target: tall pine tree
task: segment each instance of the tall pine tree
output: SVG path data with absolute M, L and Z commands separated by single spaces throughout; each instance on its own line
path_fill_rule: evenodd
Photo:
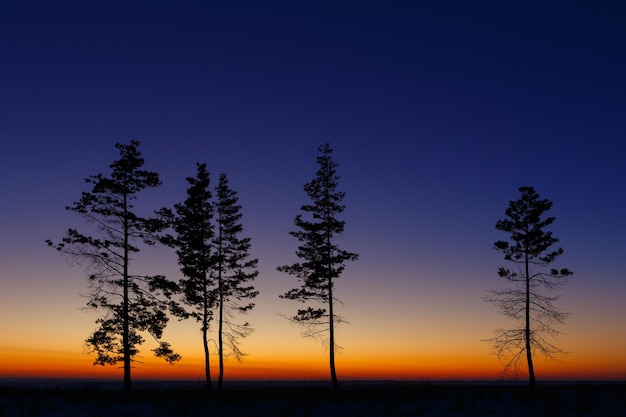
M 212 392 L 212 386 L 210 364 L 209 329 L 214 313 L 216 303 L 215 282 L 213 275 L 214 262 L 213 243 L 214 234 L 212 194 L 209 188 L 210 184 L 210 177 L 205 164 L 197 164 L 197 176 L 185 178 L 189 185 L 185 202 L 174 205 L 175 215 L 171 210 L 165 209 L 161 210 L 161 215 L 168 220 L 176 233 L 175 237 L 168 235 L 163 239 L 165 243 L 176 248 L 176 252 L 183 277 L 179 283 L 182 293 L 182 302 L 191 307 L 191 311 L 179 310 L 178 314 L 183 317 L 191 317 L 200 323 L 204 355 L 205 378 L 207 391 Z
M 219 363 L 218 392 L 222 389 L 224 370 L 224 359 L 226 348 L 238 360 L 242 359 L 243 353 L 239 348 L 239 339 L 248 335 L 252 329 L 248 322 L 238 323 L 233 321 L 232 312 L 246 312 L 254 307 L 254 303 L 248 301 L 259 295 L 252 285 L 246 285 L 258 275 L 257 266 L 258 260 L 250 258 L 251 238 L 240 237 L 243 231 L 241 207 L 238 203 L 237 193 L 230 188 L 226 174 L 221 174 L 216 191 L 216 236 L 214 240 L 216 257 L 215 268 L 217 281 L 218 319 L 218 341 Z
M 155 234 L 164 227 L 158 220 L 139 216 L 134 210 L 135 201 L 139 193 L 147 189 L 157 187 L 161 184 L 158 173 L 142 170 L 144 161 L 138 149 L 140 142 L 132 141 L 127 145 L 116 143 L 121 158 L 110 165 L 112 171 L 110 178 L 100 174 L 87 178 L 86 182 L 92 186 L 91 191 L 82 193 L 81 198 L 66 209 L 81 215 L 93 228 L 91 235 L 70 228 L 61 242 L 55 245 L 48 239 L 48 244 L 77 262 L 85 264 L 89 273 L 90 292 L 87 307 L 105 312 L 96 322 L 99 326 L 86 341 L 88 345 L 97 356 L 94 364 L 102 365 L 123 362 L 124 378 L 124 392 L 131 393 L 131 364 L 139 351 L 137 347 L 144 342 L 141 332 L 147 332 L 160 342 L 154 353 L 172 363 L 181 358 L 171 350 L 169 344 L 159 340 L 168 321 L 167 313 L 168 303 L 162 296 L 170 297 L 177 287 L 160 275 L 148 276 L 131 273 L 131 255 L 141 251 L 136 242 L 152 245 L 156 242 Z
M 538 352 L 550 358 L 563 351 L 548 340 L 547 336 L 559 334 L 554 326 L 565 322 L 568 314 L 562 311 L 554 304 L 561 296 L 542 293 L 541 288 L 553 293 L 564 285 L 573 272 L 566 268 L 556 269 L 551 266 L 563 252 L 563 248 L 553 249 L 553 245 L 559 242 L 547 229 L 554 221 L 555 217 L 544 217 L 545 213 L 551 208 L 553 203 L 546 199 L 541 199 L 533 187 L 520 187 L 520 198 L 514 201 L 510 201 L 505 213 L 507 218 L 497 221 L 496 229 L 509 234 L 509 240 L 502 240 L 494 243 L 494 248 L 503 253 L 505 260 L 511 262 L 515 267 L 514 271 L 504 267 L 498 268 L 498 275 L 512 284 L 511 288 L 492 290 L 485 300 L 496 305 L 502 314 L 515 320 L 521 321 L 521 326 L 503 330 L 496 331 L 496 336 L 490 339 L 499 358 L 505 362 L 504 373 L 512 369 L 517 370 L 519 363 L 525 359 L 528 368 L 529 384 L 532 391 L 536 382 L 533 359 L 533 352 Z
M 175 236 L 165 236 L 163 241 L 175 248 L 184 277 L 180 282 L 183 303 L 191 307 L 191 311 L 179 310 L 180 317 L 192 317 L 201 323 L 205 361 L 206 382 L 208 391 L 212 391 L 209 344 L 210 323 L 217 318 L 218 322 L 217 330 L 219 370 L 217 390 L 221 391 L 224 374 L 224 357 L 227 350 L 239 360 L 244 355 L 239 348 L 239 339 L 248 335 L 253 330 L 248 323 L 238 324 L 232 320 L 234 312 L 244 312 L 253 308 L 254 304 L 250 302 L 258 293 L 249 283 L 257 276 L 257 260 L 249 258 L 250 238 L 242 238 L 241 210 L 236 192 L 229 188 L 227 177 L 223 173 L 215 190 L 215 200 L 209 188 L 210 182 L 206 164 L 197 164 L 198 169 L 196 178 L 187 178 L 188 183 L 187 198 L 183 203 L 174 205 L 175 213 L 167 209 L 161 210 L 162 218 L 167 219 L 175 231 Z
M 344 231 L 345 222 L 337 218 L 346 208 L 342 203 L 345 193 L 337 190 L 339 178 L 336 172 L 337 164 L 331 159 L 332 149 L 328 143 L 319 147 L 317 161 L 319 168 L 315 178 L 304 186 L 305 191 L 311 200 L 310 204 L 303 205 L 301 209 L 307 216 L 306 220 L 301 213 L 295 217 L 295 224 L 298 229 L 289 233 L 301 242 L 296 253 L 301 262 L 278 267 L 278 271 L 293 275 L 301 282 L 300 287 L 290 290 L 279 297 L 294 300 L 304 303 L 314 302 L 328 308 L 308 306 L 304 309 L 299 309 L 292 320 L 306 326 L 310 331 L 305 332 L 305 337 L 328 332 L 328 338 L 324 341 L 328 343 L 331 380 L 334 389 L 338 390 L 338 380 L 335 368 L 335 352 L 337 347 L 335 339 L 335 324 L 338 318 L 335 312 L 334 280 L 342 274 L 346 261 L 354 261 L 358 259 L 358 255 L 339 248 L 335 242 Z

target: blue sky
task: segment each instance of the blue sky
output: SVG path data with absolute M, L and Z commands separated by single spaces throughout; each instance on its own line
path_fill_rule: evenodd
M 576 318 L 595 310 L 599 320 L 626 318 L 621 301 L 624 293 L 625 172 L 623 143 L 626 132 L 626 8 L 618 3 L 562 2 L 198 2 L 68 2 L 6 1 L 0 7 L 1 66 L 0 93 L 0 188 L 3 198 L 0 222 L 0 269 L 3 298 L 14 300 L 39 287 L 60 292 L 58 302 L 80 308 L 85 287 L 80 268 L 70 268 L 44 245 L 45 238 L 59 239 L 67 228 L 82 224 L 64 209 L 85 190 L 84 177 L 106 171 L 116 156 L 114 143 L 139 139 L 147 168 L 160 172 L 164 185 L 141 200 L 147 211 L 181 201 L 196 162 L 206 162 L 214 179 L 226 171 L 244 206 L 244 225 L 260 263 L 260 319 L 269 328 L 286 325 L 272 316 L 294 308 L 276 297 L 292 284 L 274 268 L 292 261 L 297 242 L 288 235 L 300 205 L 307 201 L 301 186 L 315 174 L 316 148 L 323 142 L 332 145 L 346 195 L 344 246 L 362 257 L 346 270 L 346 317 L 366 317 L 368 303 L 397 299 L 415 307 L 401 313 L 411 322 L 419 315 L 448 316 L 437 308 L 457 304 L 460 316 L 475 313 L 475 341 L 489 337 L 498 313 L 480 300 L 485 289 L 499 286 L 496 270 L 503 262 L 491 245 L 502 236 L 493 228 L 520 185 L 533 185 L 541 196 L 553 201 L 554 233 L 565 250 L 562 264 L 576 272 L 563 300 Z M 149 254 L 136 262 L 176 276 L 177 267 Z M 0 308 L 6 329 L 9 317 L 22 314 L 24 307 Z M 597 338 L 622 348 L 626 342 L 608 331 Z M 453 295 L 439 306 L 432 301 L 444 293 Z M 91 316 L 76 338 L 88 336 Z M 440 326 L 453 332 L 453 316 Z M 586 308 L 585 294 L 598 294 Z M 19 339 L 4 341 L 4 346 L 20 345 Z

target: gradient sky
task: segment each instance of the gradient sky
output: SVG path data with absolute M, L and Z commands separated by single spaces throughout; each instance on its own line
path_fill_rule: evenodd
M 293 277 L 276 272 L 276 266 L 294 262 L 297 242 L 288 234 L 306 196 L 301 187 L 315 175 L 318 144 L 330 141 L 346 198 L 345 233 L 339 244 L 361 256 L 336 283 L 341 313 L 350 323 L 339 328 L 336 340 L 345 348 L 337 359 L 338 378 L 498 378 L 501 366 L 484 339 L 509 322 L 481 298 L 489 288 L 501 288 L 496 268 L 505 264 L 492 242 L 507 237 L 493 227 L 522 185 L 533 185 L 541 196 L 554 201 L 552 230 L 566 252 L 557 264 L 575 272 L 558 305 L 573 314 L 556 343 L 570 353 L 558 362 L 537 361 L 537 378 L 626 379 L 625 295 L 626 167 L 626 7 L 616 2 L 473 2 L 77 1 L 8 1 L 0 4 L 0 317 L 0 377 L 43 376 L 121 377 L 121 369 L 93 367 L 82 343 L 95 327 L 96 314 L 81 311 L 87 286 L 81 266 L 71 266 L 43 241 L 61 239 L 68 227 L 83 227 L 81 219 L 63 209 L 86 191 L 85 176 L 109 172 L 108 165 L 119 156 L 113 144 L 138 139 L 148 169 L 160 172 L 164 185 L 139 197 L 145 212 L 181 201 L 196 162 L 206 162 L 214 180 L 225 171 L 243 206 L 245 234 L 252 238 L 253 255 L 259 258 L 257 307 L 246 317 L 257 331 L 240 345 L 249 355 L 242 364 L 227 362 L 225 378 L 328 378 L 327 354 L 318 342 L 300 338 L 300 331 L 280 316 L 292 314 L 299 305 L 277 298 L 297 283 Z M 184 357 L 174 367 L 150 358 L 153 343 L 146 343 L 133 377 L 202 378 L 201 332 L 194 322 L 172 322 L 165 337 Z M 140 251 L 133 266 L 134 272 L 179 277 L 175 255 L 167 248 Z

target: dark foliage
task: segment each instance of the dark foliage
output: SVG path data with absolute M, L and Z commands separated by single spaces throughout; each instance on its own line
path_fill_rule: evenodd
M 552 358 L 563 351 L 548 340 L 547 336 L 553 336 L 559 333 L 553 326 L 565 323 L 568 314 L 558 309 L 554 304 L 559 298 L 558 294 L 547 294 L 540 292 L 542 288 L 550 292 L 560 289 L 567 281 L 572 272 L 567 268 L 557 269 L 549 267 L 563 252 L 563 248 L 551 249 L 553 245 L 559 242 L 546 228 L 554 222 L 554 217 L 544 217 L 544 213 L 552 207 L 552 202 L 546 199 L 541 199 L 532 187 L 520 187 L 520 200 L 511 201 L 505 213 L 507 217 L 497 222 L 496 229 L 511 235 L 508 241 L 496 241 L 493 248 L 503 253 L 504 259 L 516 265 L 515 271 L 501 266 L 498 270 L 498 276 L 512 283 L 512 288 L 492 290 L 486 300 L 496 305 L 502 314 L 521 323 L 520 327 L 496 331 L 496 336 L 490 339 L 499 358 L 505 362 L 505 374 L 510 371 L 517 372 L 519 363 L 525 358 L 528 366 L 530 387 L 535 386 L 535 378 L 532 353 L 537 351 L 546 356 Z
M 217 273 L 218 327 L 218 342 L 219 364 L 218 391 L 222 389 L 224 370 L 224 357 L 227 349 L 238 361 L 245 355 L 239 348 L 239 339 L 248 336 L 252 330 L 249 322 L 239 323 L 232 320 L 232 312 L 246 313 L 256 305 L 248 300 L 255 298 L 258 294 L 254 287 L 247 284 L 256 278 L 258 274 L 257 268 L 258 260 L 250 257 L 251 238 L 240 237 L 243 231 L 241 207 L 238 203 L 237 193 L 229 187 L 229 183 L 226 175 L 221 173 L 216 191 L 216 201 L 215 205 L 217 222 L 215 240 L 215 265 Z
M 258 293 L 249 283 L 259 274 L 256 270 L 257 260 L 249 258 L 250 239 L 239 237 L 243 230 L 237 193 L 229 188 L 226 175 L 222 173 L 215 191 L 215 202 L 210 188 L 210 177 L 205 164 L 197 164 L 197 176 L 188 178 L 187 200 L 174 206 L 174 212 L 168 209 L 160 210 L 160 217 L 174 229 L 175 236 L 167 235 L 161 240 L 175 248 L 184 278 L 180 280 L 183 304 L 192 309 L 188 310 L 181 307 L 177 314 L 181 317 L 191 317 L 200 322 L 203 340 L 207 389 L 211 391 L 209 340 L 208 336 L 210 324 L 218 316 L 218 353 L 219 363 L 218 390 L 221 390 L 224 371 L 223 361 L 226 350 L 240 360 L 244 355 L 239 348 L 239 339 L 248 335 L 253 330 L 248 323 L 238 324 L 231 320 L 231 312 L 245 312 L 253 308 L 254 304 L 246 300 L 254 298 Z
M 109 165 L 112 171 L 110 178 L 100 174 L 86 178 L 86 183 L 91 185 L 91 191 L 83 192 L 80 199 L 67 209 L 80 215 L 89 224 L 93 226 L 93 236 L 70 228 L 60 243 L 54 245 L 49 239 L 46 243 L 87 268 L 90 290 L 87 308 L 103 311 L 104 315 L 96 321 L 98 327 L 85 342 L 96 355 L 95 365 L 124 363 L 124 386 L 126 391 L 130 391 L 130 381 L 131 363 L 139 352 L 138 347 L 145 341 L 140 333 L 145 332 L 159 340 L 168 321 L 167 312 L 169 303 L 166 299 L 178 290 L 177 286 L 161 275 L 153 276 L 136 275 L 130 272 L 131 255 L 140 251 L 138 244 L 154 245 L 157 241 L 156 234 L 165 226 L 158 219 L 141 217 L 134 210 L 135 201 L 139 193 L 146 189 L 158 187 L 161 183 L 157 173 L 141 169 L 144 163 L 138 148 L 140 143 L 132 140 L 129 145 L 115 144 L 120 153 L 120 159 Z M 159 341 L 159 348 L 154 349 L 155 354 L 171 363 L 180 359 L 179 355 L 173 352 L 168 343 Z
M 334 312 L 334 282 L 343 272 L 346 261 L 354 261 L 358 259 L 358 255 L 339 248 L 335 240 L 343 233 L 345 222 L 337 218 L 346 208 L 342 203 L 345 193 L 337 190 L 339 178 L 336 172 L 337 164 L 331 159 L 332 150 L 329 144 L 320 146 L 317 161 L 319 168 L 314 179 L 305 185 L 304 189 L 312 203 L 303 205 L 301 209 L 308 218 L 299 213 L 295 219 L 295 224 L 298 229 L 289 233 L 301 242 L 296 253 L 301 262 L 278 267 L 277 270 L 297 277 L 302 285 L 287 292 L 279 297 L 305 303 L 314 302 L 316 306 L 308 306 L 304 309 L 299 309 L 292 320 L 306 326 L 305 336 L 319 335 L 328 333 L 328 338 L 323 340 L 329 346 L 331 378 L 334 388 L 338 386 L 334 362 L 335 351 L 337 347 L 335 341 L 335 322 L 339 319 Z

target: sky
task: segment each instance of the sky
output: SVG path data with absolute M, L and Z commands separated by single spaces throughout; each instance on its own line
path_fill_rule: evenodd
M 530 186 L 554 204 L 549 214 L 557 218 L 550 229 L 565 251 L 556 264 L 575 271 L 557 304 L 571 315 L 555 343 L 569 353 L 557 361 L 535 360 L 537 379 L 626 379 L 625 230 L 626 176 L 623 145 L 626 134 L 626 7 L 618 2 L 555 2 L 181 1 L 6 1 L 0 2 L 0 196 L 0 378 L 66 376 L 88 378 L 122 378 L 118 367 L 94 367 L 83 346 L 99 314 L 83 310 L 87 285 L 84 271 L 45 245 L 45 239 L 60 240 L 67 229 L 86 226 L 79 217 L 64 209 L 87 191 L 86 176 L 109 172 L 109 164 L 119 157 L 114 144 L 138 140 L 147 169 L 159 172 L 164 185 L 139 196 L 138 208 L 145 213 L 182 201 L 197 161 L 206 163 L 214 182 L 225 172 L 242 205 L 244 233 L 252 239 L 252 254 L 259 259 L 256 307 L 245 318 L 256 330 L 240 346 L 248 355 L 241 363 L 226 361 L 225 379 L 328 379 L 328 355 L 319 341 L 301 338 L 301 330 L 284 319 L 300 305 L 277 297 L 298 284 L 295 278 L 276 271 L 277 266 L 297 262 L 293 219 L 308 200 L 302 186 L 315 176 L 318 145 L 330 142 L 345 196 L 345 231 L 337 244 L 360 255 L 336 282 L 340 313 L 348 322 L 337 330 L 339 379 L 499 379 L 502 366 L 486 341 L 495 329 L 515 325 L 482 299 L 489 289 L 506 287 L 496 273 L 506 263 L 492 245 L 507 236 L 494 227 L 521 186 Z M 203 379 L 201 334 L 197 323 L 172 320 L 164 336 L 184 358 L 173 366 L 151 357 L 152 341 L 143 344 L 133 378 Z M 176 257 L 169 248 L 144 248 L 131 264 L 135 273 L 180 277 Z

